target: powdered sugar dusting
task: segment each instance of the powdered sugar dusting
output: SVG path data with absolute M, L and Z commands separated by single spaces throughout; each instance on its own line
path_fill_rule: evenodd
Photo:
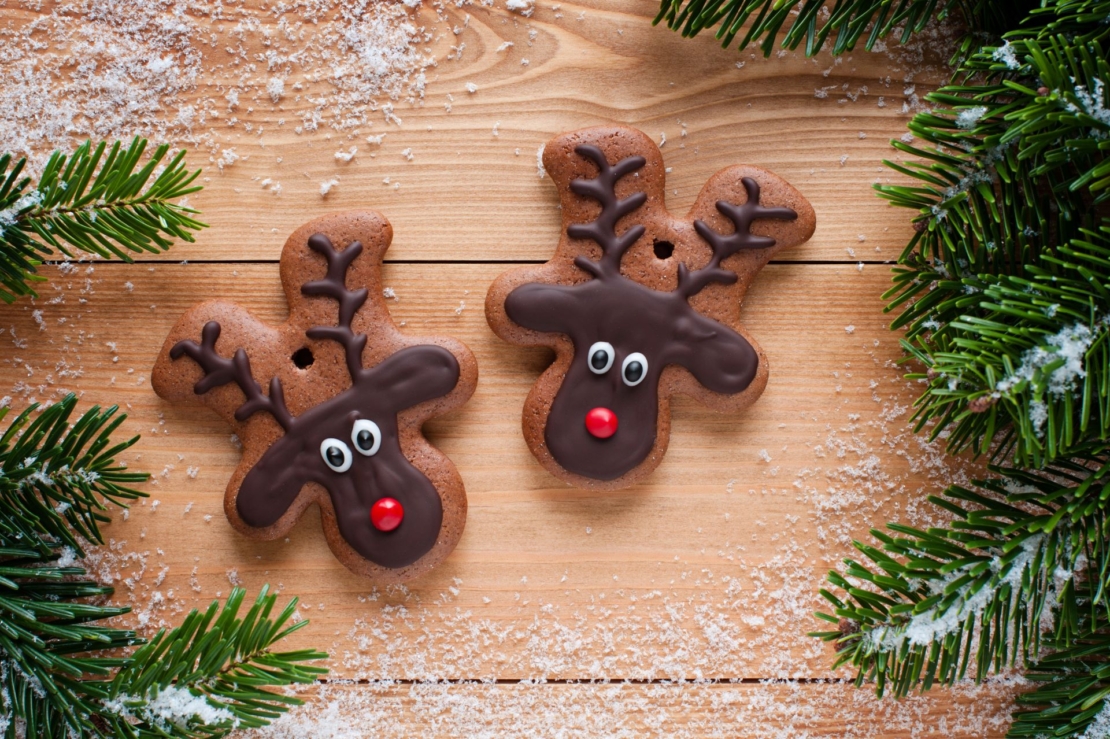
M 965 722 L 963 735 L 991 734 L 1000 714 L 987 697 L 1010 694 L 1010 683 L 983 688 L 971 714 L 952 707 L 944 692 L 911 702 L 876 702 L 863 690 L 808 682 L 829 672 L 831 649 L 804 633 L 821 627 L 811 614 L 824 606 L 816 591 L 867 528 L 892 519 L 929 526 L 938 516 L 923 500 L 950 482 L 967 480 L 965 467 L 905 428 L 916 387 L 906 384 L 879 314 L 853 313 L 855 332 L 844 332 L 845 315 L 830 311 L 811 326 L 824 352 L 804 371 L 779 363 L 775 383 L 812 382 L 805 397 L 824 397 L 820 404 L 795 404 L 773 387 L 745 427 L 761 429 L 754 437 L 731 436 L 743 449 L 711 469 L 692 469 L 680 434 L 650 490 L 589 500 L 533 490 L 498 493 L 501 477 L 462 454 L 473 509 L 469 544 L 428 577 L 409 586 L 372 590 L 336 565 L 310 517 L 292 532 L 297 541 L 253 544 L 236 537 L 222 516 L 220 491 L 198 488 L 187 469 L 200 464 L 212 480 L 227 480 L 241 453 L 214 418 L 201 438 L 205 455 L 180 455 L 171 437 L 184 422 L 164 422 L 147 386 L 113 398 L 134 401 L 134 429 L 145 433 L 131 466 L 159 471 L 159 513 L 140 503 L 126 523 L 118 515 L 107 531 L 114 539 L 89 561 L 97 578 L 116 585 L 118 601 L 134 604 L 137 613 L 124 619 L 145 633 L 178 623 L 185 610 L 225 596 L 234 582 L 253 592 L 264 582 L 303 600 L 297 615 L 314 621 L 287 646 L 327 649 L 335 678 L 361 681 L 350 694 L 333 687 L 275 727 L 272 736 L 409 736 L 425 734 L 491 736 L 517 720 L 535 736 L 685 736 L 733 736 L 772 724 L 782 738 L 811 736 L 831 717 L 859 722 L 861 736 L 874 736 L 904 725 L 921 734 L 931 721 Z M 143 266 L 99 265 L 87 304 L 52 300 L 81 294 L 84 266 L 73 263 L 53 275 L 37 305 L 14 310 L 16 340 L 37 330 L 33 310 L 59 335 L 57 348 L 94 390 L 138 365 L 135 352 L 154 352 L 120 336 L 89 336 L 104 316 L 159 300 L 172 317 L 198 297 L 196 287 L 214 273 L 210 265 L 174 267 L 180 295 L 155 296 L 163 281 L 147 279 Z M 53 368 L 39 353 L 16 395 L 20 404 L 61 390 L 43 379 Z M 508 546 L 500 540 L 521 534 L 497 527 L 524 519 L 499 513 L 505 505 L 530 505 L 543 526 Z M 627 528 L 657 527 L 680 506 L 701 511 L 665 536 L 628 539 Z M 427 289 L 427 275 L 402 272 L 389 279 L 394 294 Z M 877 293 L 887 276 L 841 268 L 861 292 Z M 472 314 L 455 315 L 456 297 L 427 332 L 448 332 Z M 517 416 L 490 427 L 494 438 L 518 438 Z M 416 301 L 390 303 L 398 318 L 426 315 Z M 291 578 L 288 556 L 327 575 Z M 215 272 L 258 279 L 264 268 L 230 265 Z M 723 433 L 736 424 L 708 413 L 700 420 Z M 788 351 L 772 331 L 765 340 L 772 358 Z M 217 546 L 156 548 L 201 537 Z M 137 277 L 132 292 L 122 288 L 124 270 Z M 567 694 L 561 680 L 588 682 Z M 569 710 L 573 702 L 588 707 L 589 714 Z M 717 729 L 710 726 L 709 715 L 723 716 Z M 8 326 L 0 341 L 13 342 Z
M 699 682 L 636 684 L 625 682 L 552 684 L 530 681 L 508 684 L 473 681 L 461 683 L 426 682 L 407 684 L 332 685 L 304 690 L 300 693 L 311 705 L 277 721 L 273 726 L 250 734 L 261 739 L 361 739 L 366 736 L 389 737 L 439 736 L 490 739 L 509 736 L 539 739 L 810 739 L 821 736 L 854 737 L 903 736 L 916 738 L 939 735 L 968 737 L 1001 735 L 1010 719 L 1002 708 L 1021 683 L 1010 678 L 982 686 L 965 685 L 949 692 L 949 706 L 940 705 L 932 696 L 914 696 L 898 701 L 878 701 L 868 692 L 843 683 L 825 682 L 805 684 L 793 681 Z
M 370 0 L 301 0 L 267 9 L 237 4 L 215 6 L 195 0 L 147 0 L 121 3 L 110 0 L 74 0 L 20 15 L 0 28 L 0 137 L 4 150 L 29 157 L 34 170 L 53 149 L 87 138 L 128 138 L 134 135 L 210 150 L 215 161 L 223 147 L 244 133 L 260 136 L 267 127 L 283 127 L 288 114 L 297 133 L 312 132 L 324 126 L 340 131 L 400 119 L 393 112 L 393 102 L 419 103 L 423 99 L 427 68 L 437 61 L 426 47 L 434 31 L 418 20 L 417 3 Z M 251 111 L 252 124 L 238 120 Z M 217 55 L 208 46 L 222 48 L 227 54 Z M 286 103 L 296 112 L 281 112 Z

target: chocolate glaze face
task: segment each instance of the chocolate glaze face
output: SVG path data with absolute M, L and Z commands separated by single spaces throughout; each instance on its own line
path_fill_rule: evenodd
M 745 390 L 757 374 L 758 356 L 750 344 L 734 330 L 694 311 L 679 293 L 654 291 L 624 277 L 606 281 L 594 280 L 572 286 L 529 283 L 511 292 L 504 307 L 511 320 L 533 330 L 566 334 L 574 344 L 574 358 L 552 405 L 545 430 L 545 441 L 553 457 L 568 471 L 598 480 L 614 480 L 639 465 L 650 453 L 655 444 L 658 409 L 658 383 L 664 367 L 675 364 L 685 367 L 708 389 L 727 395 Z M 619 429 L 609 438 L 597 438 L 586 429 L 585 414 L 599 406 L 615 412 Z M 598 374 L 589 367 L 589 349 L 597 342 L 607 342 L 615 349 L 613 361 L 607 372 Z M 647 374 L 635 385 L 626 384 L 622 372 L 626 358 L 635 353 L 643 354 L 647 361 Z
M 438 538 L 443 514 L 440 496 L 429 479 L 409 462 L 400 448 L 396 413 L 409 407 L 451 392 L 459 378 L 459 366 L 453 354 L 437 346 L 417 346 L 400 351 L 369 371 L 351 388 L 296 417 L 295 430 L 278 439 L 246 475 L 235 502 L 242 521 L 257 527 L 271 526 L 284 514 L 307 482 L 320 483 L 330 494 L 342 537 L 362 556 L 382 566 L 397 568 L 412 564 L 431 549 Z M 370 509 L 377 500 L 387 497 L 397 500 L 405 510 L 401 525 L 389 532 L 380 531 L 371 524 Z M 372 420 L 377 426 L 381 445 L 371 457 L 359 452 L 351 434 L 358 419 Z M 345 445 L 352 461 L 349 469 L 339 473 L 326 464 L 320 450 L 325 439 L 334 439 Z

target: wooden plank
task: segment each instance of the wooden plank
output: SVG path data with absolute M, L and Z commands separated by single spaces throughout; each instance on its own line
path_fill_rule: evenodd
M 810 739 L 850 737 L 897 739 L 939 739 L 951 737 L 1002 738 L 1009 723 L 1008 704 L 1015 690 L 1012 683 L 1002 681 L 978 687 L 967 685 L 950 690 L 939 689 L 899 701 L 874 699 L 868 688 L 856 689 L 844 683 L 779 682 L 701 685 L 691 684 L 476 684 L 326 685 L 300 691 L 311 701 L 264 731 L 249 735 L 264 739 L 381 737 L 476 738 L 511 736 L 569 739 Z
M 396 228 L 391 260 L 547 260 L 557 244 L 557 200 L 550 181 L 537 177 L 536 152 L 552 135 L 588 125 L 623 122 L 668 140 L 662 151 L 671 173 L 668 198 L 676 214 L 686 210 L 709 175 L 729 164 L 743 162 L 771 168 L 799 188 L 818 211 L 818 231 L 810 243 L 781 257 L 789 261 L 893 260 L 910 237 L 909 218 L 873 196 L 872 182 L 891 179 L 881 160 L 896 155 L 887 142 L 904 134 L 910 106 L 947 73 L 926 58 L 926 43 L 890 54 L 854 53 L 835 60 L 826 53 L 808 61 L 801 53 L 782 53 L 769 60 L 720 48 L 710 33 L 690 41 L 650 23 L 656 5 L 626 0 L 611 3 L 538 3 L 531 18 L 480 5 L 423 7 L 414 18 L 434 39 L 421 47 L 437 58 L 419 104 L 396 103 L 400 126 L 379 119 L 372 125 L 337 131 L 325 120 L 317 131 L 297 131 L 297 123 L 317 109 L 316 99 L 333 89 L 306 73 L 290 78 L 286 96 L 275 104 L 266 94 L 267 67 L 247 64 L 290 45 L 278 23 L 297 23 L 299 16 L 259 1 L 223 7 L 217 19 L 189 14 L 203 59 L 203 77 L 180 102 L 215 116 L 193 130 L 192 164 L 205 167 L 205 191 L 191 199 L 212 226 L 195 245 L 178 244 L 169 255 L 175 260 L 276 259 L 286 235 L 313 215 L 326 211 L 368 207 L 382 211 Z M 0 27 L 23 27 L 55 7 L 46 2 L 41 10 L 0 7 Z M 356 145 L 360 152 L 350 162 L 338 161 L 334 155 Z M 228 90 L 243 90 L 239 107 L 229 111 Z M 325 16 L 304 33 L 324 33 L 332 20 Z M 380 147 L 366 143 L 366 135 L 388 134 Z M 334 178 L 339 182 L 323 197 L 320 184 Z M 306 85 L 302 94 L 293 92 L 295 79 Z M 222 167 L 226 150 L 238 159 Z
M 467 406 L 429 425 L 429 435 L 457 464 L 469 490 L 470 516 L 461 545 L 440 569 L 407 587 L 377 592 L 337 563 L 326 547 L 315 512 L 305 517 L 287 542 L 256 543 L 233 532 L 221 513 L 223 488 L 239 456 L 226 428 L 205 409 L 173 407 L 153 396 L 147 377 L 164 336 L 181 312 L 198 300 L 217 296 L 235 300 L 269 321 L 281 321 L 285 311 L 274 264 L 133 266 L 101 264 L 49 271 L 52 279 L 41 297 L 0 311 L 0 385 L 18 406 L 78 389 L 86 403 L 123 401 L 131 415 L 125 429 L 145 435 L 127 461 L 156 475 L 151 500 L 108 528 L 114 544 L 101 553 L 104 574 L 114 574 L 148 626 L 175 623 L 184 609 L 226 594 L 230 580 L 254 589 L 267 582 L 301 598 L 313 624 L 293 641 L 333 650 L 337 676 L 364 678 L 706 678 L 825 677 L 831 652 L 802 634 L 819 626 L 812 618 L 824 572 L 850 552 L 849 540 L 890 517 L 922 523 L 921 496 L 959 471 L 903 429 L 912 389 L 899 379 L 897 340 L 885 328 L 878 296 L 890 277 L 882 267 L 771 265 L 756 281 L 744 306 L 747 325 L 771 358 L 771 384 L 757 404 L 742 416 L 718 415 L 687 401 L 677 402 L 668 457 L 647 483 L 614 494 L 568 489 L 542 470 L 527 451 L 519 427 L 523 398 L 547 360 L 543 352 L 505 346 L 488 329 L 481 309 L 485 288 L 507 265 L 386 265 L 385 281 L 399 296 L 390 309 L 411 333 L 449 333 L 468 343 L 478 358 L 481 381 Z
M 889 282 L 886 267 L 855 264 L 894 259 L 910 236 L 907 214 L 885 206 L 870 186 L 891 177 L 880 165 L 923 94 L 945 78 L 943 45 L 932 35 L 890 52 L 814 58 L 786 51 L 768 60 L 719 48 L 711 33 L 690 41 L 649 23 L 657 5 L 630 0 L 540 3 L 531 17 L 479 4 L 427 2 L 411 14 L 428 35 L 418 49 L 435 57 L 421 101 L 395 101 L 399 125 L 380 113 L 388 94 L 374 95 L 375 121 L 344 128 L 330 125 L 328 70 L 315 61 L 293 66 L 280 101 L 269 98 L 267 53 L 295 53 L 344 22 L 334 5 L 248 1 L 173 15 L 173 25 L 192 29 L 169 54 L 198 53 L 204 71 L 179 101 L 210 117 L 176 138 L 204 170 L 204 191 L 191 199 L 212 227 L 151 265 L 51 265 L 41 299 L 0 307 L 0 392 L 17 408 L 76 389 L 87 404 L 122 401 L 131 415 L 124 429 L 144 436 L 126 460 L 155 474 L 150 500 L 108 526 L 109 543 L 91 557 L 98 576 L 118 584 L 118 601 L 135 605 L 132 621 L 145 631 L 179 622 L 185 610 L 225 595 L 232 583 L 272 585 L 302 600 L 300 614 L 314 622 L 289 643 L 331 650 L 333 676 L 365 682 L 305 688 L 314 705 L 262 736 L 809 737 L 1002 736 L 1014 685 L 1004 682 L 882 703 L 841 683 L 808 682 L 829 676 L 830 650 L 807 637 L 825 572 L 851 553 L 850 541 L 888 518 L 927 524 L 922 498 L 968 470 L 906 432 L 904 423 L 916 389 L 899 378 L 897 339 L 886 330 L 878 296 Z M 564 487 L 535 464 L 519 433 L 520 408 L 547 355 L 499 343 L 481 316 L 485 288 L 512 261 L 546 261 L 554 250 L 559 225 L 555 192 L 536 170 L 536 149 L 558 132 L 600 123 L 626 123 L 663 139 L 672 210 L 684 212 L 710 174 L 735 161 L 770 167 L 802 190 L 818 212 L 818 233 L 755 281 L 744 316 L 773 362 L 768 392 L 747 414 L 725 417 L 679 399 L 668 457 L 648 482 L 620 493 L 592 493 Z M 460 546 L 440 569 L 407 587 L 375 591 L 334 561 L 311 512 L 286 542 L 255 543 L 232 532 L 221 512 L 223 488 L 239 456 L 227 429 L 204 409 L 168 407 L 149 390 L 149 371 L 167 330 L 188 305 L 211 296 L 234 299 L 272 322 L 284 319 L 275 263 L 287 233 L 317 214 L 354 208 L 377 208 L 392 221 L 396 236 L 385 278 L 400 297 L 391 310 L 414 333 L 449 333 L 467 342 L 479 358 L 481 382 L 469 405 L 428 425 L 429 435 L 457 464 L 469 490 L 470 518 Z M 0 6 L 0 32 L 45 34 L 57 1 Z M 655 680 L 648 684 L 550 684 L 542 680 Z M 668 685 L 660 680 L 747 679 L 744 683 Z M 318 130 L 295 130 L 313 112 L 325 115 Z M 113 27 L 110 12 L 86 22 Z M 359 149 L 346 163 L 334 154 Z M 320 184 L 338 179 L 325 197 Z

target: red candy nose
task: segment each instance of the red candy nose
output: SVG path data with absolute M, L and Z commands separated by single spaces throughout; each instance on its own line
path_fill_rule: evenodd
M 599 439 L 605 439 L 609 438 L 615 434 L 618 428 L 618 419 L 616 415 L 612 410 L 602 407 L 596 407 L 587 413 L 585 419 L 585 424 L 590 434 Z
M 403 506 L 395 499 L 386 497 L 378 500 L 373 505 L 370 512 L 371 523 L 377 529 L 384 532 L 391 532 L 400 525 L 404 516 Z

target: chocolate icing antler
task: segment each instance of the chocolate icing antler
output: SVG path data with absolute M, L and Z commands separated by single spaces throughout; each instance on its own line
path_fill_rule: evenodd
M 351 321 L 368 296 L 367 288 L 351 291 L 346 286 L 346 272 L 353 261 L 362 253 L 363 245 L 356 240 L 341 252 L 337 251 L 327 235 L 317 233 L 308 238 L 308 247 L 324 256 L 328 263 L 328 270 L 324 278 L 302 285 L 302 293 L 311 296 L 325 296 L 333 298 L 340 304 L 337 326 L 315 326 L 305 331 L 309 338 L 333 340 L 344 346 L 347 365 L 352 382 L 357 382 L 358 378 L 364 371 L 362 364 L 362 354 L 368 338 L 365 334 L 355 334 L 351 328 Z
M 690 272 L 684 263 L 679 265 L 677 291 L 687 298 L 699 292 L 712 282 L 732 284 L 739 278 L 735 272 L 720 267 L 721 261 L 743 249 L 762 249 L 774 246 L 774 238 L 752 234 L 749 228 L 755 219 L 770 218 L 792 221 L 798 217 L 793 209 L 782 207 L 765 208 L 760 203 L 760 185 L 750 177 L 743 177 L 742 182 L 747 194 L 747 201 L 741 205 L 735 205 L 722 200 L 716 202 L 717 209 L 734 223 L 735 231 L 728 235 L 719 234 L 701 220 L 695 220 L 693 224 L 696 231 L 712 247 L 713 255 L 706 267 Z
M 192 358 L 206 373 L 194 386 L 194 393 L 201 395 L 214 388 L 233 383 L 239 387 L 247 399 L 235 412 L 235 418 L 242 422 L 258 411 L 268 411 L 288 433 L 295 422 L 285 404 L 280 378 L 271 378 L 268 396 L 264 395 L 259 384 L 253 379 L 248 356 L 242 348 L 237 348 L 231 360 L 222 357 L 215 351 L 215 344 L 221 332 L 221 325 L 215 321 L 209 321 L 203 326 L 201 345 L 191 340 L 181 340 L 170 349 L 170 358 L 176 359 L 185 354 Z
M 569 183 L 570 189 L 577 194 L 597 200 L 601 205 L 601 213 L 595 221 L 587 224 L 575 224 L 567 227 L 567 234 L 573 238 L 592 239 L 602 248 L 602 258 L 596 263 L 582 256 L 576 257 L 575 264 L 598 278 L 604 279 L 619 274 L 620 262 L 624 252 L 641 237 L 645 230 L 643 225 L 634 225 L 618 236 L 615 229 L 619 219 L 640 207 L 647 199 L 647 194 L 641 191 L 619 200 L 616 195 L 616 184 L 624 176 L 640 169 L 647 163 L 643 156 L 634 156 L 623 159 L 614 166 L 610 166 L 603 152 L 597 146 L 584 144 L 575 148 L 576 153 L 594 162 L 599 170 L 598 177 L 593 179 L 575 179 Z

